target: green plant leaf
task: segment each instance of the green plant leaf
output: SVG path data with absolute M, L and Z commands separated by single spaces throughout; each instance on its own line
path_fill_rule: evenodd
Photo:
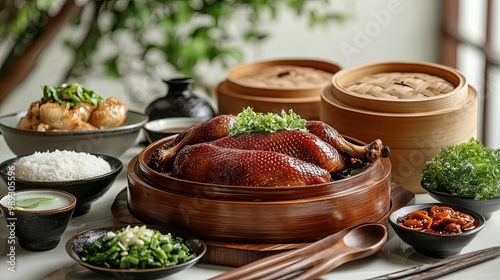
M 36 207 L 42 203 L 47 203 L 54 202 L 58 200 L 58 198 L 35 197 L 36 198 L 29 198 L 17 200 L 15 204 L 15 208 L 19 210 L 27 209 L 31 209 Z
M 111 77 L 115 78 L 119 78 L 121 76 L 120 73 L 118 69 L 117 61 L 118 57 L 116 56 L 113 57 L 108 59 L 107 59 L 104 64 L 106 69 L 106 73 Z
M 74 30 L 66 40 L 65 45 L 73 56 L 73 63 L 68 66 L 67 73 L 62 77 L 61 82 L 78 79 L 86 75 L 104 72 L 108 77 L 119 78 L 128 76 L 136 71 L 135 65 L 139 65 L 148 76 L 155 76 L 154 70 L 160 63 L 165 63 L 179 74 L 192 75 L 199 80 L 204 80 L 197 70 L 197 66 L 207 62 L 228 67 L 234 66 L 234 59 L 238 63 L 243 62 L 243 52 L 235 49 L 241 49 L 241 40 L 245 43 L 258 44 L 269 36 L 268 20 L 276 20 L 281 12 L 286 9 L 296 13 L 298 17 L 306 17 L 310 26 L 343 21 L 348 16 L 328 9 L 328 0 L 313 1 L 303 0 L 234 0 L 228 1 L 216 0 L 204 1 L 136 0 L 114 1 L 88 1 L 70 22 Z M 13 57 L 19 56 L 27 50 L 26 46 L 37 42 L 45 27 L 46 18 L 60 12 L 61 0 L 25 0 L 10 6 L 8 13 L 15 16 L 0 17 L 0 39 L 10 36 L 20 37 L 11 51 Z M 163 61 L 145 59 L 149 52 L 156 54 L 160 53 Z M 99 50 L 110 44 L 114 44 L 113 52 L 103 55 Z M 123 44 L 123 38 L 129 38 L 134 41 L 130 46 Z M 234 32 L 234 21 L 239 29 Z M 132 91 L 126 89 L 128 95 L 133 95 Z M 213 81 L 203 81 L 208 85 Z

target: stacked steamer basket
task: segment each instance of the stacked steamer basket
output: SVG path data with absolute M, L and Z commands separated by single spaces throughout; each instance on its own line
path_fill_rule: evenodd
M 368 64 L 340 71 L 333 76 L 332 85 L 326 88 L 322 94 L 320 119 L 336 128 L 341 133 L 365 141 L 378 138 L 391 148 L 392 181 L 399 184 L 416 193 L 424 192 L 420 186 L 421 172 L 426 162 L 436 155 L 445 146 L 465 142 L 472 137 L 477 137 L 477 91 L 468 85 L 464 76 L 455 69 L 430 63 L 404 62 L 388 62 Z
M 268 112 L 279 113 L 283 110 L 287 111 L 291 109 L 305 119 L 319 119 L 319 112 L 321 97 L 321 93 L 325 87 L 329 85 L 333 74 L 340 70 L 339 66 L 325 61 L 302 59 L 288 60 L 271 60 L 245 64 L 229 69 L 227 79 L 217 85 L 213 94 L 217 102 L 219 114 L 237 114 L 250 105 L 257 112 Z

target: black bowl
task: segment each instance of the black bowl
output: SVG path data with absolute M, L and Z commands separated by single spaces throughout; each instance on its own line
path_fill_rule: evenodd
M 449 203 L 462 206 L 473 210 L 483 215 L 486 220 L 490 219 L 494 211 L 500 210 L 500 194 L 486 201 L 474 199 L 474 197 L 456 195 L 448 193 L 436 191 L 428 188 L 423 182 L 421 185 L 428 194 L 433 198 L 442 203 Z
M 91 229 L 81 232 L 70 238 L 66 244 L 66 250 L 69 256 L 82 266 L 87 268 L 95 272 L 112 277 L 113 279 L 117 277 L 121 279 L 154 279 L 167 276 L 188 268 L 194 265 L 202 258 L 206 251 L 206 245 L 199 239 L 189 234 L 160 226 L 152 225 L 147 225 L 147 228 L 159 230 L 161 233 L 165 234 L 169 232 L 173 235 L 183 238 L 183 242 L 188 247 L 190 251 L 195 253 L 196 257 L 187 262 L 168 267 L 139 269 L 122 269 L 101 267 L 81 261 L 80 256 L 83 246 L 90 244 L 99 239 L 109 231 L 115 231 L 128 225 L 116 225 L 113 226 Z
M 17 241 L 22 248 L 32 251 L 42 251 L 54 249 L 59 244 L 61 236 L 65 231 L 71 219 L 76 203 L 76 199 L 72 194 L 60 190 L 42 189 L 34 189 L 29 190 L 10 192 L 0 198 L 0 209 L 4 216 L 9 226 L 9 230 L 17 236 Z M 24 197 L 28 198 L 35 197 L 41 197 L 58 198 L 60 203 L 52 208 L 34 209 L 15 209 L 13 204 L 18 200 Z
M 485 219 L 481 214 L 469 209 L 458 205 L 437 203 L 425 203 L 405 206 L 393 212 L 389 217 L 389 223 L 399 237 L 406 243 L 410 245 L 418 252 L 424 255 L 436 258 L 446 258 L 460 253 L 464 247 L 470 243 L 474 238 L 485 226 Z M 416 230 L 409 229 L 398 224 L 397 219 L 414 211 L 422 209 L 428 209 L 434 205 L 443 206 L 447 206 L 459 211 L 471 215 L 477 222 L 477 226 L 473 229 L 457 234 L 439 234 L 423 232 Z
M 77 203 L 73 213 L 73 217 L 79 216 L 85 214 L 90 211 L 91 204 L 107 192 L 123 168 L 122 162 L 117 158 L 110 156 L 98 154 L 92 154 L 103 159 L 108 162 L 111 168 L 110 172 L 97 176 L 85 179 L 66 181 L 53 181 L 49 182 L 43 181 L 32 181 L 15 178 L 15 190 L 38 189 L 56 189 L 65 191 L 70 193 L 77 198 Z M 18 160 L 25 156 L 19 156 L 0 163 L 0 175 L 6 184 L 9 185 L 10 176 L 9 175 L 9 167 L 13 165 Z

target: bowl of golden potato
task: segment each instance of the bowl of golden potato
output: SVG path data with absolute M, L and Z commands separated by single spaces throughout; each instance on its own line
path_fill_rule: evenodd
M 55 86 L 48 85 L 42 86 L 43 97 L 29 105 L 28 110 L 9 114 L 0 117 L 0 130 L 10 150 L 18 156 L 40 152 L 59 150 L 69 150 L 115 156 L 120 156 L 129 148 L 134 145 L 143 126 L 148 120 L 148 115 L 130 110 L 124 102 L 114 97 L 105 98 L 77 83 L 72 83 Z

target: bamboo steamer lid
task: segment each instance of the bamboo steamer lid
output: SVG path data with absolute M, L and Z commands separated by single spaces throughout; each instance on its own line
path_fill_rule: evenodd
M 255 96 L 273 98 L 293 98 L 320 97 L 322 90 L 329 85 L 333 74 L 339 71 L 340 67 L 333 63 L 321 60 L 307 59 L 280 59 L 278 60 L 267 60 L 242 64 L 232 68 L 228 71 L 227 78 L 227 87 L 231 92 L 251 96 Z
M 463 74 L 452 68 L 437 64 L 418 62 L 388 62 L 367 64 L 339 71 L 332 79 L 332 92 L 338 100 L 347 105 L 363 109 L 391 113 L 419 113 L 429 111 L 434 111 L 458 105 L 467 97 L 468 85 L 466 79 Z
M 306 59 L 284 59 L 280 60 L 269 60 L 243 64 L 233 68 L 228 71 L 227 79 L 218 84 L 214 89 L 213 94 L 216 100 L 219 114 L 237 114 L 247 107 L 252 107 L 254 111 L 266 113 L 270 112 L 279 113 L 283 110 L 287 111 L 291 109 L 303 118 L 311 120 L 319 120 L 319 114 L 321 98 L 321 94 L 325 87 L 330 85 L 333 74 L 340 70 L 339 66 L 326 61 Z
M 368 142 L 378 138 L 391 148 L 390 160 L 393 166 L 392 173 L 393 181 L 416 193 L 425 192 L 420 186 L 420 173 L 426 162 L 439 153 L 442 147 L 468 141 L 472 137 L 477 137 L 477 91 L 468 85 L 463 75 L 456 70 L 448 67 L 426 63 L 391 62 L 389 63 L 369 64 L 340 71 L 332 77 L 332 85 L 324 90 L 321 102 L 320 119 L 336 128 L 341 133 Z M 422 80 L 415 84 L 415 89 L 422 90 L 421 84 L 428 83 L 425 87 L 433 91 L 432 96 L 411 98 L 396 98 L 392 96 L 366 94 L 352 90 L 370 87 L 369 82 L 381 95 L 402 77 L 408 81 L 408 77 L 417 77 Z M 364 77 L 392 79 L 393 83 L 376 83 L 376 79 L 368 80 Z M 406 93 L 401 90 L 398 94 Z M 446 91 L 440 92 L 445 87 Z M 415 75 L 421 73 L 427 75 Z
M 320 96 L 315 97 L 293 98 L 275 98 L 269 97 L 251 96 L 235 93 L 228 89 L 227 84 L 227 80 L 219 84 L 214 88 L 213 95 L 218 105 L 218 114 L 231 114 L 236 115 L 242 111 L 245 107 L 251 107 L 256 112 L 266 113 L 270 112 L 279 114 L 283 110 L 287 111 L 291 109 L 302 117 L 301 118 L 319 120 L 319 109 L 321 100 Z

